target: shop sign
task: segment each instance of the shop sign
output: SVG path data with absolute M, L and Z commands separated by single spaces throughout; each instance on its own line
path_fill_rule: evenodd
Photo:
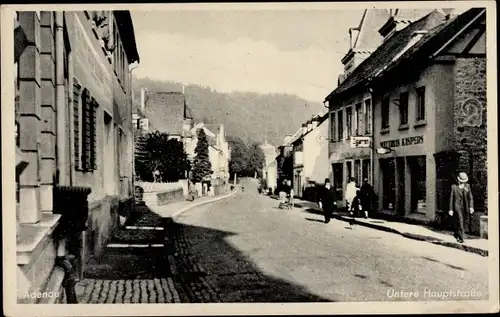
M 371 145 L 371 137 L 367 137 L 361 136 L 363 137 L 356 136 L 358 137 L 355 136 L 351 137 L 350 142 L 351 148 L 369 148 Z
M 84 66 L 84 70 L 89 72 L 100 89 L 99 90 L 110 102 L 113 98 L 112 92 L 111 75 L 107 68 L 101 60 L 101 56 L 94 48 L 91 40 L 87 34 L 82 23 L 75 13 L 75 18 L 76 24 L 74 28 L 74 37 L 77 43 L 76 48 L 76 59 Z
M 407 146 L 421 144 L 425 141 L 423 136 L 415 136 L 413 137 L 408 137 L 400 139 L 391 140 L 380 142 L 380 146 L 383 148 L 391 148 L 403 146 Z

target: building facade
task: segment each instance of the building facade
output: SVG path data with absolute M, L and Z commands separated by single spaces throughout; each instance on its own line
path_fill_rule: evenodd
M 262 176 L 266 183 L 266 189 L 269 190 L 270 188 L 273 193 L 276 187 L 277 178 L 276 157 L 276 147 L 266 141 L 260 146 L 265 156 L 265 160 L 262 172 Z
M 198 134 L 199 129 L 204 129 L 209 145 L 209 157 L 211 164 L 213 173 L 212 176 L 212 180 L 223 183 L 227 183 L 229 180 L 229 172 L 230 150 L 229 144 L 227 142 L 223 124 L 210 124 L 198 123 L 191 128 L 185 140 L 185 147 L 189 160 L 192 162 L 196 156 L 195 149 L 198 143 L 197 132 Z
M 427 222 L 438 220 L 448 211 L 450 190 L 458 172 L 463 171 L 468 173 L 475 201 L 474 206 L 476 212 L 468 230 L 472 233 L 479 233 L 479 219 L 486 211 L 487 176 L 486 165 L 486 66 L 485 9 L 472 9 L 454 18 L 449 18 L 438 27 L 427 32 L 417 43 L 379 75 L 374 88 L 378 92 L 375 120 L 375 147 L 390 149 L 389 153 L 376 155 L 374 162 L 377 173 L 375 187 L 379 195 L 379 208 L 406 218 L 420 219 Z M 400 74 L 408 74 L 411 66 L 411 75 L 400 76 L 398 82 L 389 79 Z
M 372 163 L 373 184 L 378 196 L 378 211 L 392 215 L 397 218 L 411 219 L 427 223 L 441 221 L 448 209 L 450 187 L 459 171 L 465 171 L 470 175 L 475 201 L 476 212 L 469 231 L 479 232 L 479 219 L 486 210 L 486 121 L 485 40 L 485 9 L 470 9 L 458 16 L 437 9 L 399 29 L 396 18 L 392 17 L 378 30 L 384 37 L 383 43 L 344 80 L 327 98 L 331 106 L 330 122 L 332 142 L 347 141 L 345 134 L 351 126 L 349 117 L 353 114 L 356 122 L 358 104 L 363 110 L 363 103 L 370 104 L 371 108 L 365 107 L 361 118 L 368 118 L 353 126 L 371 131 L 370 147 L 356 152 L 335 145 L 330 147 L 330 161 L 357 154 L 361 162 L 356 165 L 356 160 L 343 170 L 349 173 L 351 166 L 364 166 L 364 159 Z M 353 175 L 358 181 L 371 173 L 361 167 L 361 178 L 356 175 L 358 167 L 344 178 Z M 347 108 L 335 110 L 338 104 L 356 105 L 352 111 Z M 333 165 L 333 175 L 334 183 L 342 167 Z M 346 129 L 339 128 L 339 120 Z M 364 152 L 363 159 L 358 152 Z
M 54 191 L 56 187 L 64 186 L 90 189 L 87 226 L 72 252 L 77 258 L 77 271 L 81 274 L 90 258 L 99 255 L 112 231 L 119 225 L 120 215 L 124 215 L 133 198 L 132 171 L 133 154 L 132 109 L 129 65 L 139 62 L 131 17 L 128 11 L 23 12 L 16 13 L 17 30 L 25 35 L 20 44 L 25 46 L 16 62 L 16 125 L 18 129 L 16 142 L 19 155 L 27 164 L 25 170 L 18 177 L 19 228 L 18 233 L 18 297 L 21 302 L 32 302 L 38 299 L 25 298 L 24 293 L 42 291 L 44 287 L 52 287 L 51 291 L 60 291 L 62 279 L 54 268 L 56 257 L 67 254 L 66 244 L 51 235 L 58 227 L 61 215 L 54 214 L 54 207 L 57 203 Z

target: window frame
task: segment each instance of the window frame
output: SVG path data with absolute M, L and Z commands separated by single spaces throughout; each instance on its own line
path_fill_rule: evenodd
M 390 128 L 390 98 L 388 97 L 384 97 L 381 101 L 381 130 L 385 130 Z
M 365 120 L 364 129 L 365 134 L 371 134 L 372 130 L 372 102 L 371 98 L 369 98 L 364 100 L 364 116 Z M 369 108 L 369 112 L 368 110 Z
M 355 104 L 354 108 L 355 116 L 355 135 L 358 136 L 362 135 L 362 120 L 363 122 L 362 109 L 363 104 L 364 103 L 360 102 L 356 104 Z
M 336 111 L 331 111 L 330 114 L 330 141 L 335 143 L 336 139 L 337 119 L 336 115 Z
M 400 126 L 407 126 L 409 122 L 409 93 L 408 91 L 404 91 L 399 94 L 399 110 Z
M 426 120 L 426 101 L 426 91 L 425 86 L 421 86 L 416 89 L 416 120 L 417 122 L 421 122 Z
M 345 108 L 346 112 L 346 138 L 349 139 L 353 134 L 353 106 L 349 106 Z
M 341 109 L 337 111 L 337 123 L 338 121 L 337 128 L 338 132 L 337 134 L 338 140 L 343 140 L 344 138 L 344 122 L 343 113 L 343 109 Z

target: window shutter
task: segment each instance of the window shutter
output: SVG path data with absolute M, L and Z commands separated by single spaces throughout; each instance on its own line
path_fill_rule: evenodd
M 90 168 L 90 155 L 91 143 L 90 145 L 91 137 L 90 139 L 91 131 L 91 106 L 92 108 L 91 98 L 87 89 L 86 88 L 82 94 L 83 108 L 83 116 L 82 125 L 83 133 L 82 162 L 82 166 L 84 170 L 88 171 Z
M 91 139 L 90 143 L 91 147 L 90 162 L 90 166 L 93 170 L 97 170 L 96 159 L 96 141 L 97 113 L 97 109 L 98 105 L 95 99 L 93 98 L 92 97 L 91 118 L 91 133 L 90 135 Z
M 79 81 L 74 77 L 73 92 L 73 111 L 74 117 L 73 115 L 74 125 L 74 160 L 75 160 L 74 164 L 76 169 L 80 168 L 80 147 L 79 149 L 80 143 L 80 106 L 79 108 L 80 101 L 80 97 L 81 87 L 78 82 Z

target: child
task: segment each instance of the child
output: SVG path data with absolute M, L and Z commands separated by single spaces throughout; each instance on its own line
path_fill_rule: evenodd
M 350 215 L 353 216 L 359 216 L 363 210 L 361 203 L 361 198 L 360 193 L 361 193 L 359 189 L 357 189 L 356 192 L 356 194 L 354 198 L 350 207 Z M 365 218 L 367 218 L 366 216 L 365 214 Z

